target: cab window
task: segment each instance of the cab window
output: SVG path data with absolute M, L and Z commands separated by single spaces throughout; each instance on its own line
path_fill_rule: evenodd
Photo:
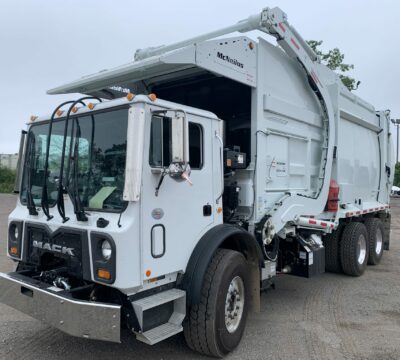
M 150 147 L 149 162 L 151 167 L 167 167 L 171 162 L 171 117 L 165 117 L 153 116 L 151 124 Z M 200 124 L 189 122 L 189 161 L 191 169 L 201 169 L 203 165 L 203 131 Z

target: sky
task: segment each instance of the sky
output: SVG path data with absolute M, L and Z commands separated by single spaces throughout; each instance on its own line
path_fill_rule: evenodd
M 249 1 L 229 0 L 208 1 L 172 0 L 165 1 L 91 0 L 0 0 L 0 153 L 14 153 L 18 151 L 20 131 L 26 127 L 31 115 L 47 115 L 62 101 L 76 98 L 75 94 L 63 95 L 46 95 L 47 90 L 87 75 L 132 61 L 135 49 L 175 42 L 232 24 L 253 14 L 259 13 L 262 8 L 278 6 L 287 13 L 289 21 L 305 39 L 324 40 L 323 49 L 339 48 L 345 55 L 345 62 L 355 64 L 355 69 L 349 74 L 362 82 L 356 93 L 380 110 L 391 109 L 393 118 L 400 118 L 400 29 L 399 25 L 400 2 L 393 0 L 372 1 L 368 0 L 302 0 L 253 0 Z

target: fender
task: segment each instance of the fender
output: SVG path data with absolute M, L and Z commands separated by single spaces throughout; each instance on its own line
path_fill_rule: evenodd
M 220 224 L 211 229 L 206 233 L 202 237 L 197 244 L 191 255 L 184 275 L 181 284 L 181 288 L 186 291 L 187 300 L 188 304 L 199 304 L 201 297 L 201 291 L 203 280 L 209 264 L 214 254 L 218 248 L 225 248 L 240 251 L 246 257 L 247 261 L 256 263 L 260 269 L 264 260 L 261 250 L 254 236 L 240 227 L 228 224 Z

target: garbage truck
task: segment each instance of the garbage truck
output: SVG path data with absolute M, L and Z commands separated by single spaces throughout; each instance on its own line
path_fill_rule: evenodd
M 337 74 L 328 69 L 289 22 L 285 13 L 278 8 L 264 8 L 261 12 L 231 26 L 170 45 L 137 50 L 134 61 L 49 90 L 49 94 L 84 94 L 80 98 L 62 103 L 47 115 L 31 118 L 26 130 L 22 132 L 16 191 L 19 195 L 16 207 L 9 216 L 7 254 L 17 264 L 14 272 L 0 274 L 0 301 L 73 336 L 120 343 L 122 327 L 126 329 L 138 340 L 152 345 L 183 331 L 189 348 L 209 356 L 222 357 L 239 345 L 249 311 L 260 311 L 260 292 L 274 285 L 277 273 L 311 278 L 327 271 L 361 276 L 368 265 L 377 265 L 390 244 L 390 217 L 389 198 L 393 180 L 393 158 L 389 110 L 379 111 L 347 89 Z M 255 40 L 245 35 L 254 29 L 261 35 Z M 263 34 L 278 42 L 272 45 Z

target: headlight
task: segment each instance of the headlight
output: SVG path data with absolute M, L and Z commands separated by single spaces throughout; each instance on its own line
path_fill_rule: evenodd
M 110 243 L 108 240 L 104 240 L 101 245 L 102 257 L 103 255 L 104 260 L 108 261 L 111 257 L 112 253 L 112 248 Z
M 9 226 L 8 231 L 8 254 L 13 257 L 16 258 L 20 258 L 21 254 L 22 242 L 22 229 L 23 223 L 19 221 L 12 221 Z
M 12 223 L 10 226 L 9 231 L 9 237 L 12 241 L 16 241 L 19 240 L 19 227 L 16 223 Z
M 14 238 L 17 239 L 19 238 L 19 231 L 18 226 L 15 226 L 14 229 Z
M 91 232 L 90 237 L 90 242 L 92 261 L 92 268 L 93 280 L 104 283 L 111 284 L 115 283 L 116 277 L 116 264 L 117 248 L 114 241 L 112 237 L 107 234 L 95 232 Z

